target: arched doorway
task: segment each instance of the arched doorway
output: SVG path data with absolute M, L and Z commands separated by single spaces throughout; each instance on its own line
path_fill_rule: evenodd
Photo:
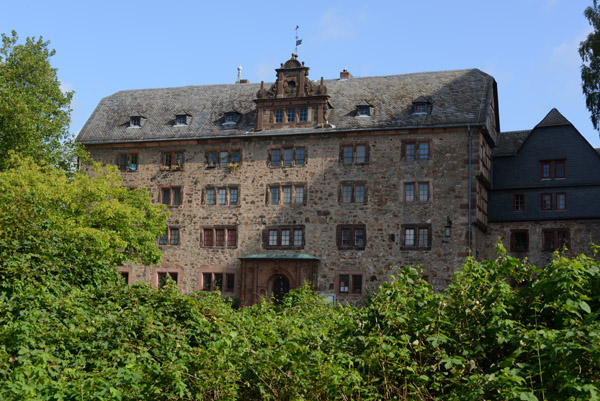
M 290 290 L 290 284 L 289 279 L 284 275 L 280 274 L 273 277 L 272 293 L 271 294 L 275 303 L 280 303 L 284 297 L 284 296 L 288 294 Z

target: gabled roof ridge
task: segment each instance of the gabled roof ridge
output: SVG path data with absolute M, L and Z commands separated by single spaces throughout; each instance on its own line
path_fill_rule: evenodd
M 535 128 L 542 127 L 558 126 L 567 125 L 572 125 L 572 123 L 561 114 L 556 108 L 552 108 L 548 114 L 535 126 Z

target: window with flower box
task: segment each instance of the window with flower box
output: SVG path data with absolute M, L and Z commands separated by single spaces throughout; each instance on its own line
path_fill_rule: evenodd
M 240 150 L 234 149 L 236 150 L 212 150 L 206 152 L 206 168 L 233 168 L 237 166 L 241 163 L 241 154 Z

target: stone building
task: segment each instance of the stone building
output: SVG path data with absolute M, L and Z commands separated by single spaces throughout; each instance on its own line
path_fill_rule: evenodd
M 488 220 L 488 193 L 492 187 L 492 151 L 500 140 L 496 81 L 477 69 L 356 78 L 344 69 L 337 80 L 310 80 L 309 69 L 294 56 L 276 69 L 275 83 L 250 84 L 240 78 L 236 84 L 121 91 L 102 100 L 77 138 L 97 161 L 117 165 L 123 173 L 125 186 L 148 188 L 155 202 L 166 204 L 170 213 L 167 230 L 158 242 L 164 253 L 160 266 L 129 265 L 121 269 L 129 282 L 144 281 L 159 286 L 166 274 L 173 276 L 182 292 L 220 289 L 224 295 L 239 299 L 243 305 L 254 304 L 260 297 L 279 296 L 309 280 L 320 293 L 333 294 L 342 302 L 358 302 L 370 288 L 387 280 L 392 266 L 421 264 L 424 275 L 438 290 L 446 286 L 454 270 L 461 265 L 470 248 L 475 257 L 486 256 L 496 234 L 505 235 L 510 226 L 491 229 Z M 505 202 L 498 191 L 498 202 Z

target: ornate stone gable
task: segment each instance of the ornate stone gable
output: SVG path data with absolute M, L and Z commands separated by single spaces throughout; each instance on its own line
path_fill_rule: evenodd
M 327 89 L 322 78 L 319 84 L 315 84 L 308 78 L 309 68 L 297 60 L 297 55 L 293 54 L 289 60 L 281 64 L 281 68 L 276 69 L 276 82 L 266 91 L 263 81 L 254 101 L 257 108 L 257 115 L 255 127 L 256 131 L 276 129 L 312 128 L 322 128 L 327 126 L 327 118 L 329 109 Z

